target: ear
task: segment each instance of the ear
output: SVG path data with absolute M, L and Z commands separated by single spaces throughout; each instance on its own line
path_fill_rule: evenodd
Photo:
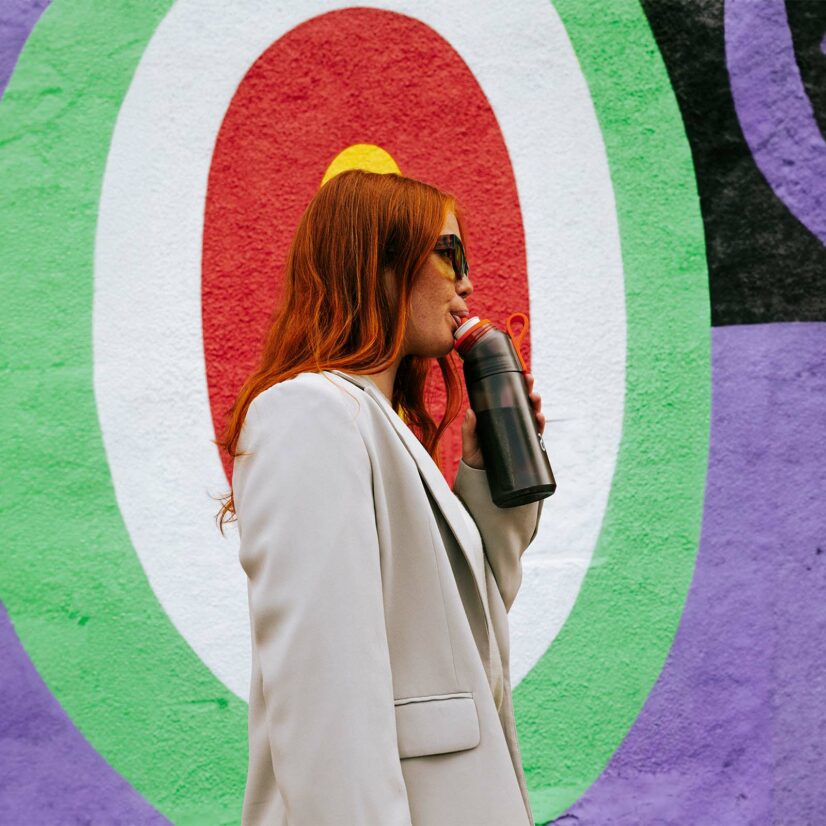
M 389 267 L 385 267 L 380 275 L 384 281 L 387 292 L 391 299 L 391 304 L 395 306 L 397 302 L 399 290 L 398 289 L 398 279 L 395 271 Z

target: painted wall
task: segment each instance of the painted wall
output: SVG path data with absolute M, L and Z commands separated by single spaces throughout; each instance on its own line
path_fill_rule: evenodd
M 353 164 L 401 171 L 453 191 L 466 208 L 473 312 L 500 324 L 517 309 L 531 316 L 523 349 L 549 417 L 545 438 L 559 485 L 524 561 L 524 582 L 511 612 L 513 699 L 536 823 L 802 826 L 823 823 L 826 725 L 826 511 L 821 502 L 826 468 L 826 250 L 826 4 L 794 0 L 527 0 L 510 9 L 493 3 L 388 2 L 341 9 L 326 0 L 273 4 L 261 0 L 108 2 L 7 0 L 0 11 L 0 265 L 3 277 L 2 496 L 5 536 L 0 561 L 0 823 L 239 823 L 246 769 L 247 605 L 234 528 L 222 539 L 213 519 L 230 470 L 211 442 L 232 396 L 256 356 L 295 221 L 325 176 Z M 444 442 L 451 483 L 461 451 L 459 418 Z

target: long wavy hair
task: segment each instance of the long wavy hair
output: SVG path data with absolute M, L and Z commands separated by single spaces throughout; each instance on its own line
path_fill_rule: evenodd
M 214 442 L 234 459 L 243 422 L 252 399 L 267 388 L 303 372 L 339 369 L 353 373 L 376 373 L 388 368 L 401 354 L 409 314 L 412 287 L 434 247 L 449 210 L 453 211 L 464 239 L 461 209 L 455 197 L 423 182 L 396 174 L 350 170 L 337 174 L 317 191 L 302 216 L 286 257 L 283 294 L 275 307 L 259 363 L 243 384 L 228 414 L 223 435 Z M 458 414 L 462 404 L 462 390 L 452 352 L 437 359 L 446 390 L 445 415 L 437 425 L 425 404 L 425 386 L 432 358 L 413 355 L 402 357 L 395 377 L 391 403 L 442 470 L 439 445 L 443 433 Z M 232 490 L 223 498 L 216 520 L 223 535 L 224 523 L 236 520 Z M 387 269 L 396 285 L 394 302 L 391 282 L 384 275 Z

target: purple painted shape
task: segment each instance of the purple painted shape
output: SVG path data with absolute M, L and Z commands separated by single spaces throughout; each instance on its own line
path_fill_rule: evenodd
M 0 99 L 2 97 L 20 53 L 31 31 L 45 9 L 49 4 L 50 0 L 2 0 L 0 7 Z
M 726 54 L 731 88 L 739 122 L 756 163 L 774 191 L 792 213 L 817 237 L 826 245 L 826 145 L 820 132 L 800 76 L 783 0 L 726 0 L 724 17 Z
M 110 767 L 77 730 L 38 675 L 16 635 L 5 608 L 0 604 L 0 765 L 0 824 L 70 824 L 93 823 L 122 824 L 169 824 L 168 820 L 159 813 Z M 25 42 L 50 0 L 3 0 L 0 6 L 0 99 L 4 92 Z
M 633 727 L 601 775 L 577 803 L 554 823 L 594 826 L 746 826 L 797 826 L 826 823 L 826 523 L 823 495 L 826 482 L 826 322 L 721 327 L 712 331 L 713 396 L 709 463 L 701 541 L 694 577 L 677 634 L 662 672 Z
M 137 826 L 169 824 L 168 820 L 159 813 L 110 767 L 77 730 L 39 676 L 17 637 L 5 607 L 0 603 L 0 764 L 0 824 L 126 824 Z

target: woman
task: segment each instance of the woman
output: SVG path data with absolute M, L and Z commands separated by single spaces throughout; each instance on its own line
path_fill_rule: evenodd
M 509 676 L 507 615 L 521 582 L 521 555 L 537 532 L 542 502 L 501 510 L 491 500 L 471 410 L 462 424 L 462 457 L 452 492 L 439 469 L 438 442 L 461 404 L 461 386 L 450 357 L 457 317 L 467 315 L 466 299 L 472 294 L 461 247 L 462 219 L 453 197 L 410 178 L 352 170 L 337 175 L 320 189 L 303 214 L 287 258 L 284 291 L 259 364 L 238 394 L 221 445 L 235 458 L 232 491 L 218 516 L 238 519 L 241 564 L 247 575 L 252 643 L 248 777 L 242 817 L 243 824 L 383 826 L 505 826 L 533 824 L 514 725 Z M 424 404 L 425 381 L 432 358 L 437 358 L 447 391 L 447 414 L 437 427 Z M 538 424 L 544 430 L 540 397 L 531 391 Z

